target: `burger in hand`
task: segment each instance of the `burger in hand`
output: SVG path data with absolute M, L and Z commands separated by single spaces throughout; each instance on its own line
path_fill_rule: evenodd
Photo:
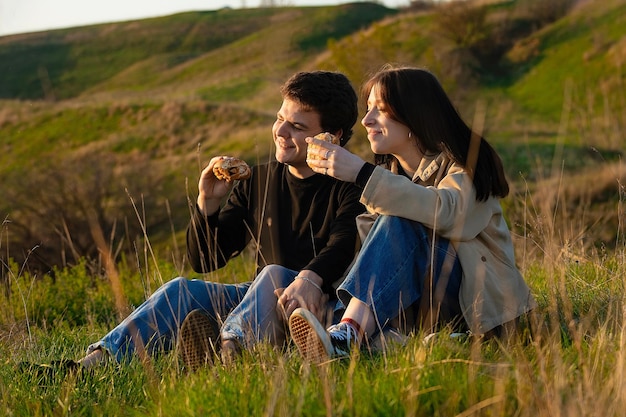
M 337 145 L 341 144 L 339 138 L 332 134 L 327 132 L 323 132 L 313 137 L 316 139 L 320 139 L 333 144 Z M 309 143 L 307 150 L 308 153 L 307 158 L 313 160 L 323 159 L 323 158 L 314 153 L 310 153 L 310 150 L 319 149 L 319 146 L 314 145 Z
M 213 168 L 213 172 L 218 180 L 225 180 L 229 182 L 236 180 L 241 180 L 250 178 L 251 172 L 250 168 L 246 162 L 241 159 L 233 157 L 224 157 L 216 162 Z

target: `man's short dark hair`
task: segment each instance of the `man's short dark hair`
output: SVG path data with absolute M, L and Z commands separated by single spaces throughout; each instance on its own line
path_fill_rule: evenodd
M 341 146 L 345 145 L 351 137 L 358 115 L 358 100 L 357 95 L 348 78 L 343 73 L 324 71 L 315 71 L 311 72 L 300 72 L 295 74 L 285 82 L 281 88 L 282 97 L 297 101 L 305 107 L 319 113 L 321 126 L 324 131 L 335 132 L 341 129 L 343 133 L 341 140 Z

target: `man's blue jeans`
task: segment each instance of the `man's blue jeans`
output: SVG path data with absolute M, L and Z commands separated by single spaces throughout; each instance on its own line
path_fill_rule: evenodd
M 439 317 L 443 320 L 460 320 L 462 316 L 458 299 L 462 273 L 461 267 L 454 249 L 447 239 L 432 235 L 432 231 L 417 222 L 398 217 L 381 215 L 376 220 L 366 238 L 355 262 L 337 292 L 342 305 L 347 306 L 351 298 L 355 297 L 371 307 L 376 317 L 378 329 L 382 329 L 393 319 L 403 316 L 404 311 L 411 306 L 421 305 L 422 309 L 431 307 L 440 313 Z M 413 326 L 421 323 L 409 323 Z
M 97 348 L 103 348 L 116 358 L 118 362 L 129 359 L 131 355 L 141 349 L 152 355 L 157 350 L 167 351 L 173 348 L 181 325 L 185 318 L 192 310 L 201 309 L 221 326 L 221 336 L 225 339 L 234 339 L 246 347 L 250 347 L 260 340 L 267 340 L 271 343 L 279 345 L 285 341 L 286 327 L 276 310 L 277 300 L 274 290 L 278 288 L 286 288 L 295 278 L 298 272 L 278 265 L 269 265 L 262 269 L 253 282 L 238 284 L 224 284 L 180 277 L 176 278 L 162 286 L 124 320 L 98 342 L 89 346 L 89 352 Z
M 242 300 L 251 283 L 233 284 L 224 284 L 195 279 L 191 280 L 182 277 L 178 277 L 164 284 L 124 320 L 98 342 L 89 346 L 88 352 L 92 351 L 97 348 L 103 348 L 108 352 L 119 362 L 129 359 L 132 354 L 141 350 L 151 355 L 158 350 L 168 351 L 175 345 L 180 326 L 185 318 L 192 310 L 199 309 L 203 310 L 218 323 L 232 311 Z
M 253 282 L 241 303 L 237 306 L 226 319 L 221 330 L 221 339 L 235 340 L 243 346 L 249 348 L 259 341 L 264 340 L 278 346 L 282 345 L 286 339 L 286 325 L 277 309 L 278 298 L 274 293 L 275 289 L 285 288 L 293 282 L 299 271 L 292 270 L 279 265 L 268 265 L 262 269 Z

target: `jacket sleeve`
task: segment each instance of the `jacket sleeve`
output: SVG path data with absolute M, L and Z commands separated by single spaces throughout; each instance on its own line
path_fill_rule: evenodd
M 419 222 L 430 228 L 436 230 L 438 234 L 451 240 L 464 241 L 475 238 L 481 231 L 485 229 L 493 216 L 501 212 L 501 208 L 496 199 L 491 198 L 484 202 L 476 200 L 475 188 L 467 172 L 459 167 L 453 166 L 441 180 L 434 186 L 426 186 L 413 183 L 408 178 L 393 173 L 381 167 L 376 167 L 361 196 L 361 202 L 372 212 L 385 215 L 391 215 L 405 218 Z

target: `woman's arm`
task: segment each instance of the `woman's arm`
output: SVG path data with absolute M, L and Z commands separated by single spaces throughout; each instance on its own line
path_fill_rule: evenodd
M 475 191 L 470 177 L 462 168 L 453 166 L 448 171 L 446 175 L 434 186 L 425 186 L 413 183 L 408 178 L 393 173 L 381 167 L 376 167 L 365 187 L 362 194 L 361 201 L 369 210 L 380 214 L 398 216 L 419 222 L 430 228 L 436 229 L 439 234 L 451 240 L 468 240 L 473 238 L 485 228 L 494 214 L 502 212 L 496 199 L 490 199 L 485 202 L 477 201 Z

